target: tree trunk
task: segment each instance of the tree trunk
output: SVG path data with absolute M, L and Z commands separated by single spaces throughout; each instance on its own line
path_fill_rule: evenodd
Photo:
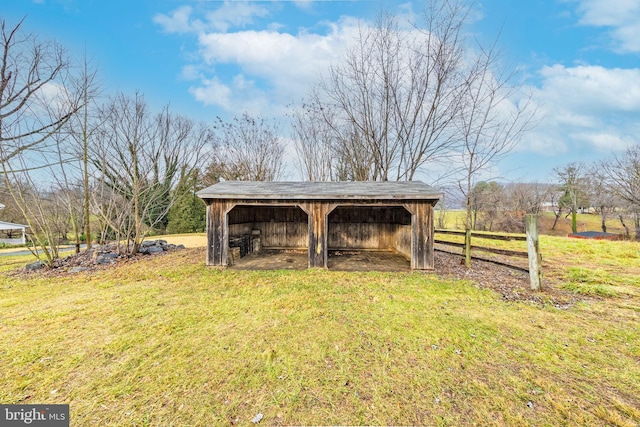
M 557 223 L 562 213 L 562 209 L 559 208 L 557 212 L 554 211 L 555 217 L 554 222 L 552 226 L 551 230 L 555 230 Z
M 625 223 L 622 215 L 620 213 L 619 218 L 619 219 L 621 223 L 625 230 L 626 236 L 628 238 L 630 238 L 630 232 L 628 227 Z

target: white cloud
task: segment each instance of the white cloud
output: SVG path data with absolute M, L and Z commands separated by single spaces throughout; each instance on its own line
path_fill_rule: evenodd
M 298 101 L 307 94 L 310 85 L 318 79 L 321 72 L 328 70 L 331 62 L 339 58 L 353 39 L 358 29 L 358 21 L 351 19 L 344 19 L 338 23 L 330 24 L 327 34 L 316 34 L 305 32 L 294 34 L 272 30 L 202 33 L 198 39 L 201 64 L 199 68 L 207 70 L 202 74 L 215 74 L 220 81 L 224 80 L 229 87 L 235 77 L 222 72 L 232 68 L 236 75 L 250 76 L 256 81 L 251 92 L 236 85 L 234 95 L 239 99 L 235 105 L 243 112 L 242 103 L 243 98 L 250 105 L 257 106 L 255 96 L 260 96 L 264 98 L 259 104 L 283 107 L 293 101 Z M 207 101 L 203 96 L 210 91 L 202 90 L 199 98 L 202 102 L 215 103 L 215 99 Z M 194 75 L 192 65 L 185 70 L 190 76 Z M 265 113 L 274 113 L 270 106 Z M 205 81 L 202 86 L 209 86 Z M 260 85 L 260 92 L 256 89 Z
M 222 6 L 214 11 L 210 11 L 205 15 L 210 28 L 217 31 L 225 32 L 232 28 L 238 27 L 241 28 L 253 23 L 255 17 L 264 17 L 269 14 L 268 10 L 263 6 L 245 2 L 235 2 L 226 0 Z
M 561 65 L 555 65 L 550 67 L 545 67 L 541 70 L 541 74 L 544 79 L 543 90 L 546 100 L 566 106 L 570 106 L 572 111 L 593 113 L 600 112 L 640 112 L 640 69 L 609 69 L 599 66 L 587 66 L 565 67 Z
M 314 0 L 293 0 L 297 7 L 298 7 L 305 10 L 311 9 Z
M 269 110 L 268 98 L 267 94 L 256 86 L 254 81 L 240 74 L 234 76 L 228 84 L 221 81 L 216 77 L 210 78 L 201 77 L 198 82 L 197 86 L 191 86 L 190 91 L 195 99 L 207 106 L 214 106 L 233 113 L 238 114 L 246 112 L 251 115 L 262 116 Z
M 337 22 L 316 23 L 317 33 L 302 28 L 296 33 L 287 32 L 276 22 L 254 22 L 269 15 L 269 10 L 262 4 L 226 0 L 214 10 L 206 11 L 199 9 L 203 5 L 179 7 L 167 14 L 157 14 L 153 19 L 166 33 L 191 34 L 197 36 L 197 51 L 189 52 L 189 63 L 183 67 L 181 78 L 194 82 L 190 93 L 205 105 L 215 105 L 235 114 L 264 106 L 263 115 L 272 115 L 284 112 L 285 106 L 304 97 L 321 72 L 328 70 L 330 63 L 340 57 L 357 34 L 359 21 L 354 18 L 344 17 Z M 296 7 L 305 8 L 313 4 L 310 0 L 295 1 Z M 242 29 L 251 25 L 252 29 Z
M 160 14 L 156 14 L 153 19 L 153 22 L 159 25 L 168 33 L 187 33 L 193 31 L 193 26 L 190 20 L 192 9 L 190 6 L 183 6 L 174 10 L 170 15 Z
M 552 156 L 570 152 L 584 152 L 591 151 L 602 154 L 623 150 L 631 145 L 640 143 L 639 126 L 636 119 L 640 116 L 640 69 L 608 69 L 598 66 L 587 66 L 565 67 L 560 64 L 549 67 L 544 67 L 540 72 L 543 82 L 540 88 L 535 90 L 534 101 L 541 106 L 542 121 L 539 127 L 525 137 L 518 150 L 532 152 Z
M 194 97 L 205 105 L 216 105 L 226 109 L 231 105 L 232 95 L 232 90 L 227 86 L 214 77 L 211 79 L 202 79 L 201 84 L 197 87 L 192 87 L 190 91 Z
M 578 9 L 580 16 L 579 23 L 586 26 L 607 27 L 611 29 L 610 34 L 615 43 L 614 50 L 623 53 L 627 53 L 640 52 L 640 1 L 636 0 L 576 0 L 579 2 Z
M 256 18 L 268 16 L 269 12 L 264 6 L 257 4 L 246 2 L 240 2 L 225 0 L 220 7 L 212 11 L 204 12 L 204 20 L 197 17 L 193 7 L 189 6 L 182 6 L 176 9 L 169 14 L 156 14 L 152 20 L 159 25 L 168 33 L 200 33 L 208 31 L 215 31 L 226 32 L 233 28 L 242 28 L 254 23 Z
M 629 136 L 625 136 L 615 133 L 615 129 L 608 132 L 595 132 L 591 133 L 587 132 L 581 132 L 571 135 L 572 138 L 576 140 L 582 140 L 587 142 L 596 149 L 601 152 L 622 151 L 628 148 L 638 142 L 633 140 L 633 138 Z

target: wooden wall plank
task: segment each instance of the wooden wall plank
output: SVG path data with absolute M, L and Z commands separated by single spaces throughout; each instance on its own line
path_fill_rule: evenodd
M 412 219 L 411 267 L 413 270 L 434 270 L 433 229 L 433 204 L 423 201 L 415 201 L 406 204 L 407 210 L 413 212 Z
M 207 211 L 207 240 L 208 244 L 207 257 L 207 265 L 212 266 L 226 266 L 228 257 L 228 232 L 227 213 L 234 205 L 234 200 L 212 200 Z

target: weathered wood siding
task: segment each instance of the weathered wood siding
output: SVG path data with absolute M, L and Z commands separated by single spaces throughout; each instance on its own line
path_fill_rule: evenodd
M 302 249 L 308 247 L 308 219 L 306 214 L 301 208 L 290 206 L 279 207 L 269 206 L 236 206 L 229 213 L 229 225 L 230 235 L 250 234 L 252 230 L 261 230 L 261 244 L 263 248 L 286 249 Z
M 434 268 L 433 243 L 433 210 L 434 200 L 413 200 L 397 202 L 392 200 L 360 200 L 351 202 L 315 200 L 303 201 L 295 200 L 262 201 L 254 200 L 208 199 L 207 222 L 207 233 L 209 249 L 207 255 L 207 265 L 227 265 L 229 235 L 249 234 L 253 230 L 261 230 L 261 246 L 275 248 L 308 248 L 309 258 L 309 267 L 327 268 L 328 249 L 356 249 L 395 250 L 411 259 L 411 268 L 417 270 L 429 270 Z
M 306 220 L 304 223 L 298 222 L 281 222 L 255 223 L 253 228 L 261 230 L 261 245 L 266 248 L 283 249 L 299 249 L 308 248 L 308 224 Z
M 329 223 L 328 246 L 329 250 L 356 249 L 369 249 L 378 250 L 391 249 L 395 248 L 395 233 L 398 225 L 392 224 L 362 223 Z
M 327 268 L 328 254 L 328 240 L 327 236 L 328 226 L 328 214 L 335 208 L 335 204 L 321 201 L 308 202 L 300 203 L 300 207 L 308 213 L 308 229 L 309 267 Z
M 385 250 L 398 249 L 397 235 L 399 227 L 405 226 L 410 229 L 411 215 L 404 207 L 398 206 L 339 206 L 330 213 L 329 218 L 328 245 L 329 249 L 362 249 Z
M 412 219 L 411 223 L 412 231 L 411 254 L 411 268 L 415 270 L 432 270 L 434 266 L 433 217 L 433 206 L 430 202 L 424 201 L 415 201 L 404 205 L 412 214 Z
M 402 206 L 377 205 L 371 206 L 356 206 L 337 206 L 331 213 L 329 217 L 330 223 L 366 223 L 389 224 L 396 224 L 411 225 L 411 214 Z
M 229 213 L 229 224 L 268 222 L 298 222 L 307 223 L 307 215 L 303 210 L 295 206 L 278 206 L 256 205 L 237 205 Z
M 400 253 L 410 260 L 412 252 L 411 253 L 412 230 L 411 225 L 398 225 L 395 231 L 395 247 L 396 251 Z
M 235 203 L 231 200 L 213 200 L 210 204 L 207 213 L 207 240 L 208 244 L 207 259 L 207 265 L 222 266 L 227 265 L 228 253 L 228 232 L 227 213 Z

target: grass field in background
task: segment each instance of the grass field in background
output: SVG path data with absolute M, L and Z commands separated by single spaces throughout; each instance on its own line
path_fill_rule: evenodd
M 564 214 L 558 219 L 555 229 L 552 229 L 555 218 L 553 212 L 542 212 L 538 217 L 538 226 L 540 234 L 558 236 L 565 236 L 571 232 L 571 217 Z M 439 228 L 438 219 L 442 217 L 441 221 L 445 226 L 446 229 L 454 229 L 463 230 L 465 221 L 466 212 L 461 210 L 450 210 L 442 213 L 436 208 L 435 217 L 436 228 Z M 594 231 L 602 231 L 600 215 L 594 214 L 577 214 L 577 232 Z M 607 219 L 606 224 L 608 233 L 624 235 L 625 230 L 618 218 L 612 217 Z M 632 228 L 629 230 L 634 233 L 632 221 L 627 220 L 627 226 Z
M 640 299 L 640 244 L 629 242 L 588 241 L 544 236 L 541 241 L 547 284 L 574 293 L 583 300 L 566 309 L 526 302 L 507 302 L 490 290 L 480 289 L 472 283 L 442 279 L 431 273 L 349 273 L 319 270 L 297 271 L 238 271 L 204 267 L 204 235 L 167 237 L 170 242 L 186 244 L 188 249 L 97 272 L 55 277 L 10 275 L 30 258 L 26 257 L 0 258 L 0 403 L 70 403 L 72 425 L 250 425 L 256 414 L 263 414 L 262 425 L 387 425 L 598 425 L 637 426 L 640 422 Z

